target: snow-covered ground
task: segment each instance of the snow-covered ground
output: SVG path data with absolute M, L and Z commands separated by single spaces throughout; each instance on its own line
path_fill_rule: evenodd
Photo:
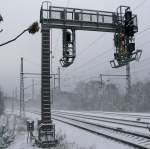
M 115 113 L 104 112 L 105 113 L 101 112 L 85 112 L 81 111 L 83 112 L 69 111 L 63 111 L 61 112 L 66 112 L 70 114 L 71 113 L 83 114 L 83 116 L 89 115 L 90 116 L 94 119 L 96 117 L 100 117 L 100 120 L 104 120 L 103 119 L 102 117 L 107 118 L 109 118 L 106 120 L 111 121 L 109 122 L 102 121 L 96 120 L 88 119 L 88 122 L 92 122 L 97 124 L 104 125 L 116 128 L 121 128 L 125 130 L 128 130 L 132 132 L 135 131 L 133 132 L 141 133 L 146 135 L 150 135 L 150 119 L 147 118 L 147 119 L 142 118 L 142 116 L 150 116 L 150 114 L 136 113 L 134 113 L 134 114 L 139 115 L 140 121 L 141 122 L 148 123 L 146 124 L 142 124 L 138 123 L 137 118 L 138 117 L 133 117 L 133 114 L 130 113 L 125 113 L 129 115 L 127 117 L 124 112 L 123 116 L 120 112 L 120 114 Z M 143 126 L 146 128 L 132 126 L 120 124 L 114 123 L 113 122 L 119 122 L 127 124 L 131 124 L 134 125 L 134 124 L 138 126 L 141 125 L 139 126 Z M 128 122 L 123 121 L 119 121 L 120 119 L 123 120 L 127 120 L 132 121 L 131 123 L 127 121 Z M 84 118 L 79 118 L 79 117 L 77 118 L 82 120 Z M 112 120 L 111 119 L 112 118 L 114 118 L 114 120 Z M 107 115 L 106 113 L 107 113 L 109 114 Z M 108 119 L 110 118 L 110 120 Z M 129 116 L 130 115 L 132 116 Z M 112 124 L 111 122 L 112 121 Z
M 83 149 L 81 148 L 88 149 L 110 149 L 108 148 L 117 149 L 132 149 L 132 147 L 126 145 L 121 143 L 116 142 L 113 140 L 109 139 L 89 133 L 85 131 L 68 125 L 57 121 L 54 121 L 54 122 L 56 126 L 56 134 L 61 134 L 65 135 L 65 140 L 66 138 L 68 145 L 69 143 L 71 148 L 68 149 Z M 17 132 L 16 137 L 14 143 L 13 142 L 9 148 L 10 149 L 37 149 L 37 147 L 32 145 L 32 143 L 27 143 L 27 134 L 25 126 L 20 126 L 23 125 L 19 122 L 18 126 L 20 131 Z M 26 112 L 26 117 L 27 117 L 34 120 L 35 121 L 36 121 L 41 118 L 40 117 L 39 115 L 28 112 Z M 16 114 L 18 113 L 16 110 Z
M 66 137 L 69 142 L 74 142 L 80 146 L 83 147 L 93 147 L 95 149 L 111 149 L 109 148 L 114 149 L 133 149 L 133 148 L 123 144 L 116 142 L 113 140 L 105 138 L 101 136 L 99 136 L 89 133 L 85 131 L 68 125 L 60 122 L 56 122 L 55 125 L 56 123 L 56 129 L 57 131 L 61 130 L 62 132 L 66 134 Z

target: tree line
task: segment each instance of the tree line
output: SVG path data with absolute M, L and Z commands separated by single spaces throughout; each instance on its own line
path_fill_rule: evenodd
M 54 99 L 54 105 L 53 105 L 56 109 L 73 110 L 91 110 L 112 111 L 116 112 L 120 111 L 139 112 L 149 112 L 150 110 L 150 81 L 146 82 L 138 82 L 132 85 L 130 91 L 131 92 L 127 95 L 121 92 L 121 90 L 113 83 L 107 83 L 107 85 L 104 81 L 102 86 L 101 86 L 99 81 L 91 81 L 87 82 L 79 82 L 75 88 L 74 91 L 70 92 L 66 92 L 62 91 L 61 92 L 57 91 L 55 94 Z

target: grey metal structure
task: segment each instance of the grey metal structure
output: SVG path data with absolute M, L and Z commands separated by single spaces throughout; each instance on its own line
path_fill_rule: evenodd
M 42 109 L 41 116 L 41 122 L 39 123 L 38 130 L 39 131 L 38 142 L 40 146 L 45 147 L 53 146 L 56 144 L 55 135 L 55 125 L 52 124 L 51 113 L 51 106 L 50 85 L 50 29 L 46 28 L 46 30 L 42 25 L 42 59 L 41 66 L 42 64 L 41 77 L 41 101 L 42 99 L 41 106 L 41 111 Z
M 47 8 L 48 9 L 42 7 L 41 10 L 41 22 L 45 29 L 46 28 L 55 28 L 64 29 L 83 30 L 93 31 L 110 32 L 115 32 L 116 30 L 115 24 L 114 23 L 115 13 L 113 12 L 102 11 L 83 9 L 71 8 L 59 7 L 51 6 Z
M 138 60 L 140 58 L 142 51 L 140 50 L 135 51 L 131 54 L 128 53 L 129 48 L 133 48 L 134 44 L 134 34 L 131 38 L 131 36 L 125 37 L 125 39 L 120 39 L 122 38 L 121 36 L 125 35 L 126 18 L 125 14 L 129 12 L 131 12 L 131 20 L 128 21 L 130 26 L 131 22 L 133 25 L 133 30 L 135 34 L 138 30 L 137 19 L 136 15 L 132 14 L 132 12 L 128 6 L 119 6 L 116 12 L 101 11 L 84 9 L 70 8 L 62 7 L 48 6 L 48 2 L 46 2 L 47 7 L 42 6 L 40 16 L 40 21 L 42 25 L 45 29 L 48 28 L 54 28 L 61 29 L 66 30 L 70 30 L 75 32 L 75 30 L 99 31 L 102 32 L 110 32 L 115 33 L 114 39 L 115 37 L 119 35 L 119 42 L 124 42 L 125 46 L 123 45 L 119 46 L 115 45 L 116 51 L 115 55 L 119 56 L 114 58 L 116 59 L 110 61 L 111 65 L 113 68 L 117 68 L 126 65 L 126 63 L 134 60 Z M 66 44 L 63 42 L 63 57 L 61 60 L 68 59 L 64 62 L 67 62 L 62 66 L 65 67 L 70 66 L 68 65 L 67 61 L 71 56 L 72 60 L 72 63 L 70 63 L 70 65 L 73 63 L 75 57 L 75 53 L 70 55 L 71 54 L 65 55 L 64 53 L 67 53 L 69 47 L 65 47 L 64 45 L 67 45 L 67 41 Z M 73 45 L 72 49 L 76 48 Z M 75 34 L 74 32 L 74 36 L 75 38 Z
M 50 131 L 55 132 L 54 127 L 52 123 L 51 116 L 51 107 L 50 84 L 50 40 L 50 29 L 54 28 L 57 29 L 61 29 L 63 32 L 63 57 L 60 61 L 63 67 L 67 67 L 71 65 L 74 61 L 76 54 L 76 50 L 75 46 L 76 44 L 75 35 L 75 31 L 78 30 L 94 31 L 105 32 L 115 33 L 116 35 L 121 35 L 125 33 L 125 13 L 130 11 L 130 7 L 123 6 L 119 7 L 116 12 L 100 11 L 96 10 L 80 9 L 76 8 L 58 7 L 52 6 L 50 2 L 47 1 L 42 3 L 40 14 L 40 20 L 42 31 L 42 72 L 41 70 L 42 75 L 41 100 L 42 104 L 41 111 L 42 116 L 41 119 L 41 126 L 43 126 L 39 128 L 39 139 L 42 145 L 42 139 L 44 135 L 48 138 L 46 132 Z M 118 57 L 111 61 L 110 62 L 113 68 L 115 68 L 126 65 L 129 62 L 139 58 L 138 53 L 142 53 L 140 50 L 134 52 L 129 55 L 123 51 L 128 47 L 115 46 L 116 53 L 119 53 Z M 131 15 L 134 28 L 134 33 L 138 32 L 137 19 L 137 15 Z M 124 39 L 124 42 L 127 42 L 126 45 L 134 46 L 134 42 L 133 37 L 128 37 Z M 45 143 L 55 145 L 55 135 L 52 135 L 51 139 L 44 142 Z M 49 129 L 46 128 L 50 125 Z M 119 40 L 122 38 L 119 36 Z M 42 133 L 43 131 L 44 129 L 44 133 Z
M 127 79 L 128 75 L 129 74 L 124 75 L 116 74 L 111 75 L 113 74 L 100 74 L 100 88 L 102 88 L 103 82 L 103 77 L 126 77 Z
M 110 63 L 112 67 L 113 68 L 117 68 L 123 66 L 128 65 L 128 63 L 135 60 L 139 60 L 141 56 L 142 52 L 142 50 L 135 50 L 135 39 L 134 34 L 139 31 L 138 30 L 137 18 L 138 17 L 134 14 L 132 12 L 130 8 L 131 7 L 126 6 L 121 6 L 117 8 L 116 17 L 115 21 L 114 21 L 116 28 L 116 30 L 114 34 L 114 43 L 115 47 L 114 60 L 111 60 Z
M 75 30 L 70 30 L 70 31 L 66 29 L 63 29 L 63 56 L 60 60 L 60 63 L 62 67 L 67 67 L 71 65 L 71 63 L 72 65 L 76 56 L 76 45 L 75 34 Z
M 130 107 L 130 102 L 129 102 L 131 98 L 131 73 L 130 68 L 130 64 L 129 62 L 126 66 L 126 76 L 127 74 L 126 80 L 127 84 L 126 85 L 126 99 L 127 101 L 126 100 L 127 107 Z

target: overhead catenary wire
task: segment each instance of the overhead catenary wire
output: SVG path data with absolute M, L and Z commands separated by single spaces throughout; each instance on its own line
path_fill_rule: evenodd
M 84 53 L 85 55 L 85 52 L 89 49 L 97 42 L 103 38 L 106 34 L 104 33 L 102 34 L 95 39 L 86 47 L 78 54 L 79 56 L 79 57 L 83 55 Z
M 100 39 L 102 39 L 103 36 L 104 38 L 105 33 L 103 34 L 93 41 L 89 44 L 90 45 L 86 47 L 84 51 L 83 49 L 83 53 L 82 51 L 81 54 L 78 55 L 81 56 L 85 51 L 86 50 L 88 49 L 93 45 Z M 136 6 L 135 10 L 138 9 Z M 68 2 L 68 1 L 67 0 L 67 2 Z M 140 2 L 140 4 L 141 4 L 141 3 Z
M 148 64 L 147 66 L 141 69 L 136 69 L 133 71 L 130 72 L 133 73 L 142 72 L 143 74 L 143 70 L 145 73 L 145 69 L 146 70 L 150 70 L 150 67 Z M 148 69 L 148 68 L 149 68 L 149 69 Z M 149 72 L 150 72 L 150 71 L 149 71 Z
M 82 68 L 83 67 L 87 64 L 98 58 L 103 55 L 104 55 L 109 52 L 110 52 L 111 49 L 109 49 L 93 57 L 84 63 L 73 69 L 73 71 L 75 71 Z
M 138 10 L 140 8 L 148 1 L 146 0 L 144 0 L 136 6 L 133 10 L 134 11 Z
M 81 65 L 76 68 L 73 69 L 73 71 L 77 71 L 76 70 L 80 69 L 85 66 L 89 66 L 85 64 L 88 64 L 89 63 L 95 59 L 99 58 L 97 57 L 103 56 L 103 52 L 102 54 L 97 55 L 88 61 Z M 144 31 L 145 33 L 145 31 L 150 29 L 150 27 L 147 28 L 140 32 L 140 37 Z M 142 45 L 146 46 L 145 45 L 150 43 L 150 41 L 146 42 L 139 46 L 144 46 Z M 109 52 L 108 49 L 106 53 Z M 96 40 L 95 39 L 95 41 L 96 41 Z M 111 50 L 110 49 L 110 51 L 111 51 Z M 105 52 L 104 51 L 104 53 L 105 53 Z
M 96 58 L 98 58 L 98 55 L 94 57 L 89 60 L 83 64 L 82 64 L 79 66 L 75 68 L 71 67 L 73 71 L 74 74 L 74 71 L 78 70 L 86 66 L 89 66 L 86 64 L 88 64 Z M 146 1 L 147 0 L 143 0 L 145 1 L 142 1 L 142 3 L 138 4 L 134 10 L 134 11 L 139 9 Z M 89 48 L 93 45 L 94 45 L 94 42 L 95 43 L 99 40 L 95 39 L 96 40 L 92 41 L 93 42 L 89 44 L 89 47 L 87 45 L 87 48 L 85 48 L 86 52 L 88 48 Z M 142 34 L 142 32 L 139 32 L 138 36 Z M 145 32 L 147 32 L 143 30 L 143 34 Z M 85 52 L 83 49 L 83 54 Z M 147 30 L 149 30 L 148 28 Z M 82 55 L 82 52 L 81 53 Z M 100 55 L 99 56 L 100 58 Z M 69 70 L 69 72 L 70 72 L 70 71 Z M 92 44 L 92 43 L 93 43 L 93 44 Z
M 83 64 L 79 66 L 76 68 L 72 68 L 74 72 L 75 71 L 82 68 L 82 67 L 87 66 L 89 65 L 85 65 L 96 59 L 99 57 L 103 56 L 105 53 L 111 52 L 111 50 L 105 50 L 107 51 L 102 53 L 98 55 L 97 55 Z M 150 42 L 146 43 L 144 43 L 144 45 L 147 44 L 149 44 Z M 144 30 L 139 33 L 141 33 L 145 31 L 145 28 Z M 98 37 L 97 39 L 92 42 L 94 42 L 98 40 Z M 91 42 L 91 44 L 92 44 L 92 43 Z M 113 47 L 112 46 L 112 48 L 113 48 Z
M 85 51 L 86 50 L 87 50 L 92 46 L 98 41 L 103 38 L 106 34 L 107 33 L 104 33 L 101 35 L 93 41 L 85 48 L 81 51 L 84 51 L 80 53 L 79 54 L 80 57 Z M 143 1 L 134 8 L 134 11 L 140 8 L 147 0 L 145 0 Z M 142 34 L 141 33 L 146 31 L 147 30 L 141 32 L 138 34 Z M 147 29 L 148 31 L 150 28 L 150 27 Z
M 106 54 L 109 50 L 110 51 L 112 50 L 111 49 L 107 50 L 102 53 L 98 55 L 97 55 L 88 61 L 87 62 L 87 63 L 84 64 L 86 64 L 89 62 L 90 62 L 95 58 L 100 57 L 98 56 L 103 56 L 103 55 L 106 51 Z M 144 46 L 142 45 L 150 44 L 150 41 L 148 41 L 144 43 L 138 46 Z M 141 33 L 145 32 L 147 29 L 150 29 L 150 27 L 148 28 L 147 28 L 140 32 Z M 140 36 L 141 36 L 141 35 L 140 34 Z M 113 50 L 113 47 L 112 48 Z M 80 66 L 79 65 L 79 67 L 80 67 Z
M 25 61 L 35 66 L 40 67 L 40 63 L 35 62 L 26 57 L 24 57 L 24 61 Z
M 138 36 L 150 30 L 150 26 L 146 28 L 138 33 L 137 32 L 137 36 Z M 138 37 L 137 38 L 138 40 Z
M 96 59 L 97 56 L 95 57 L 91 59 L 85 63 L 74 69 L 74 71 L 78 70 L 84 67 L 85 69 L 86 67 L 84 66 L 88 66 L 89 69 L 89 65 L 84 65 L 87 64 L 95 59 Z M 143 60 L 139 62 L 145 61 L 146 60 Z M 145 30 L 144 28 L 143 32 Z M 148 42 L 147 44 L 149 44 Z M 100 55 L 99 54 L 99 56 L 100 56 Z M 95 66 L 96 66 L 96 65 L 95 64 Z M 94 68 L 94 67 L 93 66 L 93 68 Z M 91 69 L 90 68 L 90 70 L 91 70 Z
M 70 1 L 71 0 L 67 0 L 66 7 L 69 7 Z
M 27 31 L 29 30 L 27 29 L 25 29 L 25 30 L 21 32 L 21 33 L 11 40 L 8 41 L 1 44 L 0 45 L 1 46 L 7 45 L 8 44 L 16 40 L 21 36 Z

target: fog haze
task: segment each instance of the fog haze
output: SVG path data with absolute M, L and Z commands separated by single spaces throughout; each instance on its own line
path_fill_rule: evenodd
M 74 64 L 68 68 L 64 69 L 61 69 L 62 75 L 62 88 L 67 90 L 68 88 L 72 88 L 75 83 L 80 80 L 96 79 L 100 73 L 113 74 L 125 74 L 125 67 L 115 70 L 110 67 L 109 60 L 113 59 L 113 54 L 114 50 L 113 45 L 113 33 L 92 32 L 82 31 L 77 31 L 77 57 Z M 92 9 L 106 11 L 111 11 L 115 12 L 117 7 L 121 5 L 125 5 L 130 6 L 134 13 L 138 15 L 139 31 L 136 35 L 136 47 L 142 49 L 143 51 L 141 62 L 134 62 L 131 64 L 132 74 L 132 82 L 135 82 L 141 80 L 149 79 L 150 72 L 149 61 L 150 57 L 149 46 L 150 39 L 149 36 L 150 30 L 142 33 L 142 31 L 150 27 L 150 21 L 149 17 L 150 11 L 150 1 L 148 0 L 105 0 L 53 0 L 51 5 L 70 7 Z M 16 41 L 0 48 L 0 85 L 6 92 L 10 93 L 14 87 L 19 87 L 20 67 L 20 58 L 24 56 L 24 72 L 35 72 L 40 73 L 41 51 L 41 36 L 40 32 L 33 36 L 26 33 Z M 0 35 L 0 44 L 14 37 L 26 28 L 35 21 L 39 21 L 40 9 L 42 2 L 41 0 L 31 0 L 33 1 L 25 0 L 0 0 L 0 14 L 4 17 L 4 22 L 0 24 L 0 29 L 2 28 L 4 30 Z M 56 72 L 57 67 L 61 65 L 58 62 L 61 57 L 62 53 L 62 41 L 61 30 L 53 30 L 53 38 L 52 40 L 54 61 L 53 71 Z M 122 86 L 125 86 L 125 81 L 120 79 L 105 78 L 108 80 L 113 81 L 119 85 L 122 83 Z M 91 61 L 89 60 L 94 59 Z

